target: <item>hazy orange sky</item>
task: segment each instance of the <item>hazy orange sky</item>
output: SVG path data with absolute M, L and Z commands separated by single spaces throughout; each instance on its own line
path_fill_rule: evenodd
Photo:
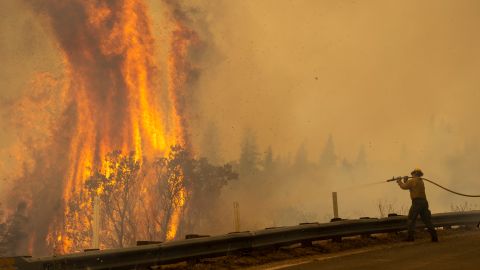
M 262 145 L 271 144 L 282 152 L 292 151 L 304 141 L 314 151 L 320 151 L 328 135 L 332 134 L 341 155 L 351 157 L 362 144 L 366 145 L 371 156 L 381 159 L 395 157 L 405 144 L 415 159 L 422 158 L 421 153 L 427 142 L 432 139 L 428 129 L 432 123 L 449 126 L 456 140 L 451 142 L 457 146 L 466 140 L 475 140 L 480 133 L 474 122 L 479 111 L 480 91 L 480 77 L 476 75 L 480 67 L 480 40 L 477 29 L 480 24 L 480 3 L 476 1 L 228 1 L 217 1 L 208 11 L 211 29 L 222 58 L 219 64 L 207 68 L 202 78 L 201 101 L 205 120 L 215 121 L 221 128 L 226 138 L 237 138 L 244 127 L 250 127 L 256 131 Z M 225 154 L 229 157 L 236 155 L 235 146 L 232 151 Z

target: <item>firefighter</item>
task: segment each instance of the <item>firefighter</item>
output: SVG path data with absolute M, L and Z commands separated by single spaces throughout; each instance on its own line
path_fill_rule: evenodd
M 438 242 L 438 239 L 436 231 L 431 221 L 431 214 L 426 196 L 424 183 L 422 179 L 423 173 L 420 169 L 416 168 L 411 173 L 412 177 L 405 176 L 402 182 L 402 179 L 398 179 L 397 182 L 401 189 L 410 190 L 410 195 L 412 203 L 408 216 L 408 236 L 406 241 L 414 241 L 414 233 L 416 220 L 419 214 L 423 222 L 427 228 L 431 236 L 432 242 Z

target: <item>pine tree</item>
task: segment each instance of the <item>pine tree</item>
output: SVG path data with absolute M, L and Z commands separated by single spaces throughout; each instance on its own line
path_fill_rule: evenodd
M 365 168 L 367 164 L 366 152 L 365 149 L 364 145 L 362 145 L 359 151 L 355 162 L 355 166 L 358 168 Z
M 219 148 L 221 148 L 219 135 L 218 134 L 218 128 L 214 122 L 210 122 L 207 127 L 203 135 L 201 146 L 201 156 L 206 157 L 211 163 L 216 164 L 221 161 Z
M 332 168 L 336 165 L 337 161 L 337 157 L 335 153 L 335 148 L 333 139 L 332 135 L 329 135 L 328 139 L 323 150 L 323 151 L 320 156 L 320 167 L 325 168 Z
M 295 157 L 293 165 L 295 170 L 303 170 L 307 168 L 308 166 L 308 160 L 307 156 L 308 156 L 307 150 L 304 143 L 302 143 L 298 149 L 296 154 Z
M 253 175 L 258 171 L 259 159 L 258 147 L 256 142 L 256 138 L 252 132 L 247 131 L 242 142 L 241 149 L 239 169 L 240 169 L 240 177 L 244 176 Z
M 271 172 L 274 168 L 273 151 L 271 146 L 269 146 L 266 151 L 264 155 L 264 159 L 263 164 L 264 170 L 267 172 Z

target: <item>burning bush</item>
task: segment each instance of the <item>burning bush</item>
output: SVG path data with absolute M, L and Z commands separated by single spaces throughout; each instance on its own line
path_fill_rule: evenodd
M 194 230 L 197 223 L 212 217 L 209 210 L 218 198 L 221 188 L 237 176 L 230 165 L 216 166 L 209 163 L 205 158 L 199 159 L 192 157 L 191 153 L 181 146 L 172 146 L 168 156 L 158 158 L 151 161 L 145 160 L 138 160 L 134 152 L 127 154 L 117 151 L 107 154 L 105 161 L 106 166 L 100 170 L 93 171 L 91 175 L 85 182 L 85 187 L 87 192 L 71 198 L 68 204 L 67 218 L 72 218 L 78 221 L 66 224 L 78 224 L 78 226 L 66 227 L 62 237 L 67 239 L 55 239 L 60 243 L 69 243 L 68 249 L 77 250 L 91 247 L 93 231 L 93 207 L 94 198 L 98 196 L 101 209 L 101 222 L 100 239 L 101 247 L 121 247 L 133 245 L 137 239 L 156 240 L 171 240 L 177 235 L 177 228 L 183 233 Z M 60 253 L 60 251 L 53 240 L 52 245 Z

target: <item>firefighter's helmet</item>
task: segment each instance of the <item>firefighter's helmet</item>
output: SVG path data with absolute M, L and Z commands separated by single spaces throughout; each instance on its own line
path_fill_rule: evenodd
M 415 168 L 411 173 L 412 176 L 416 176 L 416 175 L 420 177 L 424 176 L 423 175 L 423 173 L 421 169 L 417 168 Z

